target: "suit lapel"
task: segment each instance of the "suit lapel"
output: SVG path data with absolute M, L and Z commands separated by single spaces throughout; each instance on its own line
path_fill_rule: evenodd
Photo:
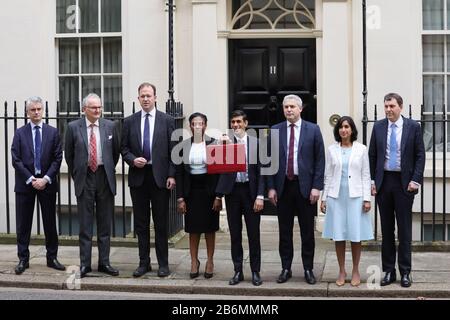
M 42 137 L 41 142 L 42 140 L 41 149 L 41 157 L 43 153 L 44 155 L 46 151 L 46 147 L 48 144 L 48 128 L 46 124 L 44 123 L 42 123 Z
M 99 120 L 99 132 L 100 136 L 101 146 L 102 154 L 103 152 L 106 139 L 105 123 L 101 117 Z
M 142 141 L 141 124 L 141 120 L 142 112 L 140 111 L 136 113 L 135 112 L 135 117 L 133 120 L 133 128 L 130 130 L 134 130 L 135 132 L 136 137 L 138 137 L 138 141 L 139 151 L 140 149 L 142 153 L 143 152 L 142 147 Z
M 409 133 L 409 120 L 408 122 L 406 118 L 403 118 L 403 119 L 402 138 L 401 139 L 401 155 L 404 154 L 405 149 L 406 145 L 407 138 Z
M 32 132 L 31 125 L 32 124 L 28 123 L 25 130 L 26 139 L 25 139 L 28 146 L 29 150 L 31 150 L 31 153 L 33 156 L 34 159 L 34 154 L 33 137 Z
M 298 145 L 298 149 L 297 153 L 299 161 L 301 159 L 300 156 L 300 152 L 304 142 L 306 138 L 305 137 L 308 133 L 308 129 L 307 124 L 306 122 L 302 120 L 301 124 L 299 141 Z
M 156 141 L 161 129 L 160 128 L 159 123 L 161 116 L 159 111 L 157 110 L 156 109 L 155 117 L 153 135 L 153 137 L 151 137 L 152 141 L 151 144 L 152 146 L 151 149 L 153 155 L 153 150 Z
M 381 128 L 381 132 L 379 132 L 379 140 L 381 140 L 381 146 L 382 150 L 380 150 L 382 153 L 384 159 L 386 156 L 387 136 L 388 132 L 388 118 L 384 119 Z
M 79 127 L 80 133 L 85 144 L 86 150 L 89 151 L 89 145 L 87 135 L 86 118 L 84 117 L 80 119 Z
M 288 122 L 284 121 L 281 126 L 280 130 L 281 132 L 279 133 L 282 146 L 283 146 L 284 153 L 287 160 L 288 155 L 287 152 L 287 123 Z

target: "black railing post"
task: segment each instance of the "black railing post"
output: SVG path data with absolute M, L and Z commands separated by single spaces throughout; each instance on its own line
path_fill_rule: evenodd
M 167 4 L 168 8 L 168 40 L 169 68 L 168 73 L 169 71 L 169 86 L 168 90 L 169 96 L 169 100 L 173 102 L 174 100 L 174 68 L 173 53 L 174 49 L 173 44 L 173 11 L 175 6 L 174 5 L 173 0 L 168 0 Z
M 9 172 L 8 149 L 8 119 L 7 104 L 6 100 L 4 104 L 5 108 L 4 115 L 5 116 L 4 123 L 5 131 L 4 129 L 5 135 L 5 144 L 4 142 L 5 150 L 5 171 L 6 191 L 6 216 L 7 230 L 7 234 L 10 234 L 10 211 L 9 190 Z
M 420 238 L 423 243 L 424 239 L 424 189 L 424 180 L 423 183 L 421 185 L 421 195 L 420 199 L 421 203 L 421 223 L 420 234 Z M 425 122 L 424 109 L 424 105 L 421 105 L 421 120 L 422 120 L 421 124 L 422 138 L 424 133 L 425 127 Z
M 367 98 L 368 94 L 367 87 L 367 49 L 366 40 L 367 42 L 366 33 L 366 0 L 362 0 L 362 17 L 363 49 L 363 93 L 362 91 L 363 97 L 363 144 L 367 146 Z

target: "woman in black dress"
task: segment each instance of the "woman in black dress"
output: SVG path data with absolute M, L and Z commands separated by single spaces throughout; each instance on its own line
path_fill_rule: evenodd
M 189 233 L 189 237 L 191 261 L 191 267 L 190 278 L 193 279 L 199 276 L 200 262 L 198 258 L 198 251 L 201 234 L 204 233 L 206 242 L 207 252 L 207 260 L 204 275 L 205 278 L 212 278 L 214 266 L 213 258 L 215 246 L 215 233 L 219 228 L 219 211 L 213 211 L 213 205 L 215 198 L 215 191 L 219 175 L 207 174 L 206 159 L 206 145 L 214 143 L 214 139 L 205 135 L 205 131 L 207 126 L 207 119 L 206 115 L 196 112 L 189 117 L 189 121 L 192 137 L 183 141 L 180 154 L 183 160 L 181 164 L 177 166 L 176 180 L 177 206 L 178 213 L 184 214 L 185 220 L 185 232 Z

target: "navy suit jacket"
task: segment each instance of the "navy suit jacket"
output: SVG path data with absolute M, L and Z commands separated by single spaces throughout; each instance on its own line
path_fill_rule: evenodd
M 297 159 L 298 169 L 298 181 L 301 193 L 304 198 L 309 199 L 311 189 L 323 190 L 324 185 L 325 156 L 323 139 L 318 125 L 304 120 L 302 120 L 301 125 Z M 286 175 L 286 167 L 288 154 L 287 137 L 287 120 L 273 126 L 270 130 L 279 130 L 279 137 L 277 142 L 278 152 L 278 159 L 271 160 L 273 166 L 273 161 L 278 160 L 279 164 L 278 170 L 276 174 L 267 176 L 267 188 L 277 190 L 278 199 L 282 196 Z M 269 143 L 272 143 L 270 136 Z M 269 151 L 272 149 L 269 146 Z
M 258 151 L 258 142 L 257 138 L 251 136 L 247 136 L 248 173 L 250 192 L 253 201 L 259 195 L 264 195 L 265 188 L 265 184 L 264 179 L 261 175 L 261 165 L 259 160 Z M 232 191 L 237 177 L 237 173 L 229 173 L 225 174 L 221 174 L 218 183 L 216 190 L 216 194 L 220 196 L 230 194 Z
M 16 130 L 11 148 L 12 160 L 13 167 L 15 168 L 15 192 L 25 193 L 34 190 L 30 182 L 27 186 L 26 182 L 30 177 L 35 175 L 34 162 L 34 151 L 32 131 L 30 122 L 28 124 Z M 44 123 L 43 122 L 42 129 L 41 162 L 41 176 L 47 175 L 53 183 L 46 185 L 46 190 L 50 192 L 57 192 L 58 186 L 57 176 L 62 162 L 62 152 L 59 133 L 57 129 Z
M 414 181 L 420 184 L 423 182 L 423 175 L 425 163 L 425 152 L 421 129 L 420 125 L 416 121 L 403 117 L 403 125 L 401 143 L 401 176 L 402 186 L 405 193 L 409 193 L 407 189 L 409 182 Z M 370 168 L 371 174 L 371 179 L 375 181 L 377 191 L 379 191 L 383 181 L 388 129 L 388 119 L 386 118 L 376 122 L 373 128 L 370 142 L 369 153 Z
M 159 188 L 166 188 L 166 182 L 168 177 L 175 178 L 176 170 L 175 166 L 171 159 L 171 155 L 172 149 L 177 141 L 171 141 L 171 137 L 175 127 L 175 121 L 172 117 L 156 109 L 155 122 L 155 126 L 153 135 L 151 151 L 152 169 L 155 181 Z M 133 162 L 135 158 L 143 157 L 141 126 L 141 110 L 124 119 L 122 131 L 121 146 L 121 151 L 124 161 L 129 165 L 128 182 L 129 187 L 140 187 L 144 182 L 145 172 L 145 168 L 139 168 L 135 167 Z

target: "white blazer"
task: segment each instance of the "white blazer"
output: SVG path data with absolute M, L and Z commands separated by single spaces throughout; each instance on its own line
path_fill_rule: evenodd
M 348 177 L 349 193 L 350 197 L 363 197 L 363 201 L 371 201 L 371 183 L 369 163 L 367 148 L 366 146 L 354 140 L 348 166 Z M 324 188 L 322 195 L 322 200 L 325 201 L 327 197 L 338 198 L 342 173 L 342 159 L 340 143 L 336 143 L 329 146 L 326 155 L 326 162 Z

